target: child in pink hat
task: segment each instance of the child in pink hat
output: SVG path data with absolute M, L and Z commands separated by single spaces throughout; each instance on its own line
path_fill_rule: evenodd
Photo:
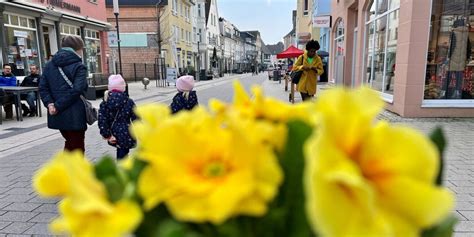
M 111 145 L 117 148 L 117 159 L 123 159 L 128 153 L 131 148 L 135 147 L 136 143 L 135 139 L 130 134 L 129 129 L 130 123 L 138 118 L 134 113 L 135 102 L 125 94 L 126 83 L 121 75 L 111 75 L 108 80 L 108 90 L 104 94 L 104 100 L 100 103 L 98 124 L 99 124 L 100 133 L 105 140 Z
M 176 82 L 176 85 L 178 92 L 174 97 L 172 102 L 170 106 L 173 114 L 178 112 L 182 110 L 191 110 L 198 104 L 198 100 L 197 96 L 196 91 L 193 90 L 194 86 L 194 77 L 189 75 L 185 75 L 178 78 Z

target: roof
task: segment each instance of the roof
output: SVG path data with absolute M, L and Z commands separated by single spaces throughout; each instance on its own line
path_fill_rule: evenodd
M 285 37 L 295 34 L 295 29 L 292 29 L 289 33 L 284 36 Z
M 119 4 L 119 6 L 154 6 L 158 3 L 160 3 L 160 5 L 168 5 L 168 0 L 118 0 Z M 106 0 L 106 6 L 113 6 L 113 0 Z
M 284 44 L 281 42 L 276 43 L 278 44 L 270 45 L 266 45 L 266 47 L 269 51 L 271 55 L 275 55 L 282 52 L 284 49 Z
M 262 52 L 265 54 L 272 55 L 272 54 L 268 47 L 266 46 L 268 45 L 263 45 L 262 48 Z

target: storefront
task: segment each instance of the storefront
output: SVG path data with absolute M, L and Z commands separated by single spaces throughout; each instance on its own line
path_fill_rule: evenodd
M 378 91 L 387 104 L 387 109 L 406 117 L 474 117 L 474 55 L 472 46 L 474 42 L 474 4 L 469 0 L 423 0 L 411 1 L 389 0 L 345 0 L 347 1 L 332 1 L 332 16 L 335 21 L 331 37 L 334 44 L 332 55 L 335 55 L 331 61 L 329 76 L 333 82 L 347 86 L 366 85 Z
M 0 31 L 0 39 L 2 43 L 0 49 L 0 61 L 2 64 L 7 63 L 11 65 L 16 76 L 25 76 L 29 74 L 29 65 L 38 65 L 41 69 L 59 49 L 61 39 L 66 35 L 73 35 L 81 37 L 85 43 L 85 48 L 83 56 L 84 64 L 87 66 L 90 77 L 94 73 L 100 73 L 107 72 L 107 68 L 105 54 L 103 49 L 107 44 L 106 33 L 110 26 L 106 21 L 105 5 L 100 7 L 95 1 L 87 1 L 81 2 L 71 1 L 68 3 L 64 0 L 59 6 L 57 2 L 50 2 L 55 6 L 49 5 L 50 1 L 40 0 L 31 0 L 33 1 L 10 2 L 0 3 L 1 26 Z

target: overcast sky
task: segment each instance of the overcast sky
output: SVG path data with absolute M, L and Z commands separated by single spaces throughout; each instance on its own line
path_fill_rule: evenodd
M 283 41 L 283 37 L 292 30 L 292 10 L 296 10 L 296 0 L 217 0 L 219 16 L 228 20 L 236 26 L 240 31 L 253 30 L 259 30 L 265 44 L 275 44 L 280 41 Z

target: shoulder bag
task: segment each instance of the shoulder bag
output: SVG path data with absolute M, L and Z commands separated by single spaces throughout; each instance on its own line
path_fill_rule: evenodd
M 87 124 L 91 125 L 98 120 L 98 114 L 97 109 L 93 107 L 91 103 L 82 95 L 80 95 L 80 97 L 84 105 L 86 114 L 86 120 Z M 71 88 L 73 88 L 73 84 L 72 83 L 65 74 L 61 67 L 58 67 L 59 70 L 62 76 L 67 83 Z

